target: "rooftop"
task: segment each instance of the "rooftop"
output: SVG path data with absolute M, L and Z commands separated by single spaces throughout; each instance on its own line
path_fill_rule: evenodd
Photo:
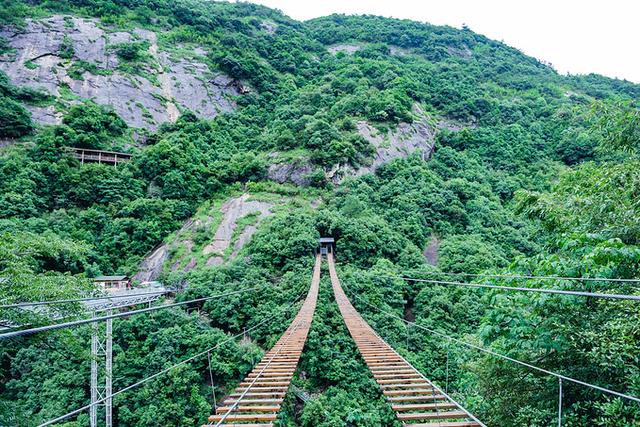
M 121 281 L 126 280 L 129 278 L 125 275 L 118 275 L 114 276 L 98 276 L 94 278 L 94 281 Z

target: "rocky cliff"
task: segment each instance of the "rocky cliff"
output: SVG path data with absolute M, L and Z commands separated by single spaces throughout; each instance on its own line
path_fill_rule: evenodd
M 56 97 L 57 102 L 46 106 L 28 106 L 35 120 L 42 124 L 58 124 L 65 106 L 83 99 L 91 99 L 97 103 L 111 106 L 131 127 L 155 130 L 162 122 L 175 121 L 183 109 L 189 109 L 202 118 L 211 118 L 222 112 L 232 111 L 235 107 L 234 99 L 247 89 L 229 76 L 211 69 L 207 64 L 205 50 L 198 46 L 185 44 L 158 46 L 163 34 L 139 28 L 125 31 L 106 26 L 97 20 L 61 15 L 55 15 L 42 20 L 27 19 L 24 28 L 5 27 L 0 30 L 0 36 L 8 41 L 9 51 L 0 56 L 0 69 L 6 73 L 14 84 L 41 89 Z M 134 65 L 118 56 L 118 47 L 138 44 L 144 48 L 141 57 Z

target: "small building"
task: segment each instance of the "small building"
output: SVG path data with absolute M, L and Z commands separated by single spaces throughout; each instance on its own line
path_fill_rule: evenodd
M 335 254 L 335 242 L 334 238 L 330 237 L 321 237 L 318 242 L 318 249 L 321 255 L 325 256 L 329 253 L 336 255 Z
M 130 278 L 124 275 L 116 275 L 114 276 L 99 276 L 94 279 L 94 283 L 103 290 L 109 292 L 125 290 L 131 288 L 131 282 Z

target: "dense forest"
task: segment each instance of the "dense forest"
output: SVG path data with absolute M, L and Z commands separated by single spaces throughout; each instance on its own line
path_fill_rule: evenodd
M 333 236 L 337 242 L 339 274 L 354 305 L 386 341 L 489 426 L 556 426 L 558 379 L 464 347 L 384 314 L 384 310 L 440 333 L 581 380 L 635 396 L 640 396 L 640 305 L 631 301 L 507 292 L 407 281 L 400 277 L 448 279 L 455 273 L 640 279 L 640 85 L 595 75 L 563 76 L 544 63 L 470 30 L 371 16 L 330 16 L 299 23 L 272 9 L 246 3 L 151 0 L 0 0 L 0 27 L 19 31 L 31 20 L 60 15 L 94 19 L 110 31 L 155 31 L 161 50 L 177 46 L 202 46 L 207 67 L 242 82 L 244 92 L 234 96 L 235 109 L 208 119 L 181 107 L 179 119 L 149 130 L 133 127 L 106 104 L 72 95 L 68 85 L 55 94 L 16 83 L 0 70 L 0 298 L 2 304 L 64 298 L 95 293 L 90 278 L 100 274 L 135 274 L 142 259 L 155 246 L 170 239 L 205 204 L 242 193 L 265 194 L 288 201 L 262 222 L 240 257 L 217 266 L 199 266 L 186 272 L 166 268 L 160 280 L 176 290 L 175 300 L 183 301 L 258 287 L 255 291 L 212 299 L 186 310 L 177 307 L 114 322 L 114 390 L 119 390 L 250 328 L 249 336 L 224 344 L 205 356 L 114 398 L 115 426 L 200 426 L 212 411 L 212 385 L 220 397 L 233 388 L 278 338 L 300 305 L 288 303 L 308 289 L 318 237 Z M 399 426 L 346 330 L 324 273 L 319 303 L 294 384 L 312 397 L 302 406 L 290 392 L 277 426 Z M 89 403 L 90 327 L 82 327 L 0 341 L 0 425 L 29 426 L 39 424 Z M 637 426 L 640 420 L 638 404 L 574 384 L 564 384 L 563 426 Z M 377 148 L 359 131 L 363 122 L 382 134 L 423 119 L 434 129 L 434 153 L 400 156 L 364 173 L 348 173 L 372 166 Z M 453 276 L 457 279 L 502 285 L 640 294 L 634 283 Z M 113 45 L 119 71 L 137 75 L 154 74 L 146 40 Z M 86 316 L 79 305 L 69 303 L 51 312 L 0 309 L 2 325 L 51 323 L 53 314 L 71 319 Z M 267 173 L 274 155 L 306 164 L 305 185 L 273 182 Z M 71 79 L 114 72 L 78 58 L 71 44 L 63 42 L 57 55 Z M 119 166 L 78 162 L 65 147 L 127 151 L 133 160 Z M 30 113 L 34 107 L 54 109 L 61 118 L 58 124 L 39 124 Z M 69 427 L 89 425 L 87 412 L 61 423 Z M 11 57 L 10 39 L 1 36 L 0 56 Z M 197 239 L 211 241 L 215 230 L 201 229 Z

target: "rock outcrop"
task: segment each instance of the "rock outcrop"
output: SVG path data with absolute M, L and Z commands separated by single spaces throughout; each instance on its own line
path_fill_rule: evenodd
M 336 54 L 339 52 L 343 52 L 347 54 L 352 54 L 356 52 L 362 48 L 362 44 L 335 44 L 337 45 L 332 45 L 327 47 L 327 50 L 329 53 Z
M 443 118 L 435 124 L 417 103 L 413 107 L 414 120 L 410 123 L 402 122 L 392 129 L 382 132 L 366 121 L 360 121 L 356 123 L 358 133 L 370 143 L 375 149 L 374 157 L 369 165 L 354 168 L 349 165 L 338 164 L 329 170 L 325 170 L 326 179 L 336 184 L 350 176 L 358 176 L 375 171 L 380 166 L 397 158 L 406 158 L 411 155 L 419 153 L 425 161 L 430 159 L 435 149 L 435 141 L 438 131 L 445 130 L 457 132 L 463 129 L 476 127 L 476 123 L 464 123 Z M 301 186 L 308 186 L 312 184 L 311 175 L 315 170 L 308 157 L 286 158 L 280 158 L 279 152 L 273 152 L 268 156 L 272 159 L 267 172 L 268 178 L 279 183 L 290 183 Z
M 132 127 L 154 130 L 163 122 L 176 121 L 181 109 L 190 109 L 202 118 L 214 118 L 218 113 L 231 111 L 235 108 L 234 97 L 241 95 L 246 88 L 228 76 L 211 71 L 205 62 L 204 49 L 196 47 L 189 57 L 173 58 L 171 53 L 159 51 L 156 33 L 141 28 L 128 32 L 103 29 L 97 20 L 58 15 L 40 20 L 27 19 L 23 29 L 6 28 L 0 29 L 0 36 L 6 39 L 12 51 L 0 56 L 0 69 L 6 73 L 14 84 L 41 89 L 68 103 L 78 102 L 79 98 L 92 99 L 96 102 L 111 106 Z M 149 55 L 151 60 L 144 64 L 144 73 L 132 74 L 124 70 L 112 46 L 134 41 L 145 41 L 149 43 Z M 51 107 L 28 107 L 36 121 L 43 124 L 55 124 L 60 122 L 61 114 Z M 71 67 L 80 61 L 90 65 L 95 73 L 85 70 L 80 80 L 75 73 L 69 73 Z M 73 56 L 69 58 L 63 54 L 63 48 L 70 43 Z
M 224 259 L 223 257 L 226 251 L 231 245 L 233 234 L 237 226 L 237 221 L 241 218 L 250 214 L 258 213 L 258 222 L 271 215 L 272 204 L 255 200 L 250 200 L 250 194 L 245 194 L 241 196 L 227 201 L 220 209 L 223 214 L 223 218 L 217 229 L 213 239 L 211 243 L 203 248 L 203 255 L 210 256 L 206 265 L 217 265 L 222 263 Z M 250 239 L 257 229 L 256 225 L 250 225 L 244 229 L 235 242 L 233 250 L 229 259 L 234 259 L 242 248 Z
M 435 141 L 436 129 L 428 123 L 426 114 L 415 104 L 414 111 L 416 118 L 412 123 L 399 123 L 395 129 L 389 130 L 386 134 L 382 134 L 366 122 L 357 122 L 358 132 L 375 147 L 376 153 L 371 166 L 365 167 L 358 170 L 358 174 L 375 170 L 381 165 L 396 158 L 405 158 L 414 153 L 421 152 L 423 159 L 428 160 L 433 152 Z
M 133 276 L 133 281 L 138 282 L 154 281 L 157 280 L 162 272 L 163 266 L 169 255 L 169 251 L 166 244 L 162 244 L 155 248 L 146 256 L 141 264 L 140 264 L 138 272 Z
M 385 134 L 379 131 L 366 121 L 361 121 L 356 124 L 359 134 L 372 144 L 376 150 L 373 161 L 370 165 L 355 169 L 350 166 L 339 165 L 327 172 L 327 178 L 337 184 L 347 176 L 359 176 L 366 173 L 373 172 L 381 165 L 397 158 L 405 158 L 415 153 L 419 153 L 424 160 L 428 160 L 433 153 L 437 128 L 429 124 L 428 117 L 417 104 L 412 108 L 415 118 L 412 123 L 401 122 L 393 129 L 389 129 Z
M 269 165 L 267 172 L 268 179 L 282 184 L 287 182 L 302 186 L 309 186 L 311 183 L 310 175 L 314 170 L 310 164 L 310 160 L 304 156 L 293 161 L 276 162 Z

